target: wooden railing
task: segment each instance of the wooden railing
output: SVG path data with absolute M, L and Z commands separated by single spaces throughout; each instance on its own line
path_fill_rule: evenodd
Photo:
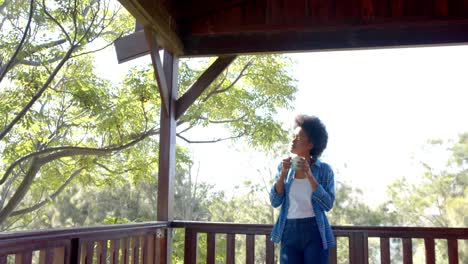
M 163 244 L 169 222 L 153 222 L 134 224 L 101 226 L 81 228 L 61 229 L 5 234 L 0 234 L 0 263 L 47 263 L 64 263 L 68 264 L 83 263 L 87 264 L 94 263 L 161 263 L 157 260 L 165 258 Z
M 184 263 L 197 263 L 197 254 L 198 248 L 197 244 L 198 238 L 198 234 L 206 234 L 207 238 L 207 246 L 206 259 L 203 263 L 211 264 L 215 263 L 216 234 L 226 234 L 226 245 L 225 264 L 235 264 L 235 243 L 236 235 L 246 235 L 246 263 L 254 263 L 255 257 L 255 236 L 261 236 L 265 237 L 265 255 L 266 263 L 274 263 L 274 253 L 275 255 L 274 245 L 270 240 L 269 235 L 273 225 L 246 224 L 228 223 L 189 222 L 174 221 L 171 225 L 176 228 L 185 228 L 185 248 Z
M 435 240 L 439 239 L 447 241 L 448 258 L 450 264 L 458 263 L 458 240 L 468 240 L 468 228 L 434 228 L 412 227 L 389 227 L 345 226 L 335 226 L 333 229 L 336 237 L 347 240 L 348 247 L 347 258 L 350 264 L 365 264 L 369 262 L 369 257 L 368 238 L 380 238 L 380 263 L 385 264 L 390 264 L 390 238 L 401 239 L 402 243 L 403 259 L 403 264 L 408 264 L 413 263 L 412 239 L 423 239 L 425 247 L 425 259 L 427 264 L 432 264 L 436 263 L 435 252 Z M 226 249 L 225 264 L 235 263 L 235 247 L 236 235 L 246 235 L 245 243 L 246 255 L 245 263 L 254 263 L 255 257 L 255 236 L 264 236 L 266 239 L 266 263 L 275 263 L 275 256 L 274 247 L 269 238 L 272 226 L 268 225 L 246 224 L 218 223 L 186 222 L 174 221 L 171 226 L 179 228 L 185 228 L 185 250 L 184 263 L 197 263 L 197 252 L 198 248 L 197 243 L 198 234 L 206 234 L 207 238 L 207 250 L 205 263 L 211 264 L 215 264 L 215 236 L 221 234 L 226 235 Z M 334 247 L 330 253 L 330 263 L 337 264 L 337 247 Z
M 255 263 L 256 255 L 260 254 L 264 257 L 264 261 L 269 264 L 279 262 L 275 256 L 275 246 L 268 240 L 272 225 L 175 221 L 173 222 L 160 222 L 67 229 L 62 229 L 4 234 L 0 234 L 0 264 L 7 263 L 64 263 L 68 264 L 83 263 L 165 263 L 165 241 L 168 228 L 183 228 L 185 232 L 184 255 L 184 263 L 215 263 L 217 249 L 220 245 L 216 243 L 217 236 L 222 236 L 225 241 L 225 249 L 224 263 L 235 263 L 236 255 L 236 242 L 245 241 L 245 263 Z M 404 264 L 413 263 L 413 239 L 423 239 L 425 249 L 425 263 L 436 263 L 435 240 L 447 240 L 447 255 L 450 264 L 459 263 L 459 255 L 458 245 L 460 240 L 468 240 L 468 228 L 444 228 L 336 226 L 332 228 L 339 242 L 349 245 L 347 252 L 339 252 L 340 256 L 348 260 L 350 264 L 364 264 L 369 262 L 369 238 L 377 238 L 380 243 L 380 263 L 390 263 L 392 238 L 400 239 L 402 244 L 402 258 Z M 200 247 L 198 243 L 199 236 L 206 236 L 206 257 L 200 259 L 199 253 Z M 330 263 L 337 263 L 337 251 L 335 247 L 331 252 Z M 265 252 L 255 252 L 256 241 L 262 241 L 263 245 L 256 245 Z

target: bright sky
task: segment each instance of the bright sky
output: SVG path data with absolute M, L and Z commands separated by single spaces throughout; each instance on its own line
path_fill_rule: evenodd
M 329 163 L 337 171 L 336 180 L 351 184 L 364 190 L 364 199 L 373 206 L 385 198 L 386 185 L 401 176 L 416 178 L 421 172 L 418 160 L 430 158 L 437 166 L 443 165 L 443 158 L 432 155 L 429 157 L 420 150 L 428 139 L 437 138 L 454 138 L 460 133 L 468 130 L 468 93 L 466 77 L 466 63 L 468 59 L 468 46 L 453 46 L 451 47 L 391 49 L 289 54 L 297 63 L 293 70 L 299 90 L 296 97 L 295 110 L 291 112 L 281 112 L 277 118 L 284 123 L 286 128 L 290 128 L 295 114 L 301 113 L 319 116 L 326 125 L 329 132 L 329 147 L 324 151 L 323 160 Z M 246 180 L 255 180 L 259 182 L 270 177 L 266 170 L 275 168 L 279 161 L 276 157 L 269 157 L 239 144 L 226 143 L 191 145 L 194 158 L 200 164 L 199 179 L 213 183 L 216 187 L 233 195 L 239 192 L 233 186 L 240 185 Z M 122 71 L 131 65 L 150 62 L 149 56 L 111 68 L 109 64 L 116 65 L 114 52 L 110 49 L 106 57 L 114 56 L 114 61 L 98 69 L 105 76 L 115 76 L 115 69 Z M 210 139 L 220 135 L 208 135 L 211 130 L 195 131 L 192 138 L 199 139 L 201 134 Z

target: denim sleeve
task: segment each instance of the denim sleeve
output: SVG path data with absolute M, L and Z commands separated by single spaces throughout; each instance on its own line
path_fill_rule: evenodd
M 335 191 L 334 174 L 332 169 L 327 165 L 324 167 L 323 176 L 324 176 L 322 182 L 318 184 L 317 189 L 313 192 L 312 196 L 312 200 L 316 202 L 323 210 L 328 211 L 333 207 L 335 198 Z
M 273 185 L 271 189 L 269 197 L 270 199 L 271 206 L 275 208 L 279 207 L 283 202 L 284 198 L 284 193 L 285 195 L 284 189 L 281 195 L 276 190 L 276 182 L 278 181 L 281 170 L 281 168 L 282 164 L 280 163 L 278 167 L 278 168 Z

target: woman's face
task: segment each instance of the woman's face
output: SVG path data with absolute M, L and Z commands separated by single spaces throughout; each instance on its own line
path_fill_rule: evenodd
M 294 130 L 291 145 L 291 153 L 301 156 L 305 157 L 309 157 L 310 155 L 310 151 L 313 147 L 313 144 L 309 142 L 309 140 L 306 133 L 305 132 L 301 127 L 298 127 Z

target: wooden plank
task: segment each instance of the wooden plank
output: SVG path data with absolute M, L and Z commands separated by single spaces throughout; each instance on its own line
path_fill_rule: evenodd
M 120 240 L 111 240 L 110 243 L 110 253 L 109 251 L 110 257 L 110 264 L 118 264 L 119 262 L 119 254 L 120 244 Z
M 53 249 L 52 260 L 52 262 L 50 263 L 57 264 L 61 264 L 66 263 L 65 254 L 65 248 L 63 247 L 58 247 Z
M 338 244 L 337 246 L 330 248 L 330 254 L 329 263 L 332 264 L 337 264 L 337 248 Z
M 430 239 L 426 238 L 425 240 L 424 238 L 425 250 L 425 258 L 426 264 L 435 264 L 435 246 L 434 239 Z
M 84 247 L 85 253 L 84 260 L 84 264 L 91 264 L 93 263 L 94 247 L 94 241 L 89 241 L 85 243 L 85 249 Z
M 121 239 L 121 244 L 122 254 L 121 263 L 124 264 L 128 264 L 129 262 L 129 238 L 123 238 L 125 239 Z
M 448 22 L 440 21 L 405 23 L 396 23 L 385 25 L 342 27 L 304 32 L 298 31 L 271 32 L 273 33 L 260 32 L 245 34 L 200 35 L 187 37 L 185 41 L 185 51 L 184 56 L 215 56 L 233 54 L 245 54 L 310 51 L 324 51 L 400 47 L 418 46 L 422 45 L 429 46 L 468 43 L 468 20 Z
M 197 80 L 190 88 L 187 92 L 178 99 L 176 105 L 176 120 L 180 118 L 185 112 L 195 101 L 212 82 L 233 62 L 236 56 L 222 56 L 217 59 Z
M 226 237 L 226 264 L 235 264 L 235 234 L 227 234 Z
M 0 264 L 7 264 L 8 255 L 0 255 Z
M 206 263 L 209 264 L 215 264 L 215 257 L 216 239 L 216 235 L 217 234 L 209 232 L 211 233 L 207 233 L 207 258 Z
M 106 264 L 108 248 L 107 245 L 107 240 L 99 240 L 97 246 L 97 263 L 100 264 Z
M 246 263 L 254 264 L 255 262 L 255 236 L 253 235 L 246 235 Z
M 160 229 L 157 231 L 156 242 L 155 262 L 158 263 L 164 263 L 168 262 L 168 256 L 167 258 L 168 252 L 168 248 L 167 250 L 168 244 L 167 237 L 167 233 L 171 232 L 170 230 L 166 229 Z
M 165 7 L 161 0 L 142 0 L 138 1 L 132 0 L 118 0 L 136 19 L 140 23 L 144 26 L 150 26 L 152 30 L 158 33 L 158 41 L 164 48 L 174 54 L 181 55 L 183 52 L 183 44 L 179 37 L 178 32 L 179 31 L 177 23 Z
M 275 263 L 275 261 L 274 256 L 275 258 L 274 246 L 273 242 L 270 239 L 270 235 L 266 235 L 266 242 L 265 240 L 266 246 L 266 263 Z
M 147 237 L 149 236 L 142 236 L 144 237 L 140 237 L 140 241 L 141 255 L 141 262 L 139 263 L 148 263 L 147 259 L 148 255 L 148 241 Z
M 141 30 L 128 35 L 118 39 L 114 42 L 114 46 L 117 58 L 118 64 L 123 63 L 137 58 L 146 55 L 150 53 L 150 49 L 146 40 L 145 31 Z
M 138 264 L 140 260 L 140 237 L 136 236 L 132 238 L 132 263 L 134 264 Z
M 380 250 L 381 260 L 381 264 L 390 264 L 390 249 L 389 238 L 385 237 L 381 237 L 380 240 Z
M 457 264 L 459 263 L 458 258 L 458 241 L 455 239 L 448 239 L 447 242 L 448 249 L 448 253 L 449 263 L 452 264 Z
M 404 238 L 402 239 L 403 249 L 403 264 L 411 264 L 413 263 L 412 254 L 412 243 L 411 238 Z
M 392 3 L 392 17 L 401 17 L 403 14 L 403 0 L 393 0 Z
M 367 264 L 368 262 L 368 253 L 367 236 L 363 233 L 353 233 L 350 235 L 349 244 L 349 250 L 350 264 Z
M 155 263 L 155 251 L 156 253 L 155 247 L 156 243 L 155 242 L 156 236 L 154 235 L 148 235 L 146 238 L 147 243 L 146 246 L 147 250 L 146 251 L 146 255 L 145 259 L 143 263 L 146 264 L 151 264 Z
M 42 264 L 52 264 L 54 261 L 54 248 L 47 248 L 45 249 L 41 249 L 39 252 L 39 263 Z
M 434 12 L 436 16 L 440 17 L 444 17 L 448 16 L 448 4 L 447 0 L 435 0 L 435 2 L 434 6 L 435 10 Z
M 25 252 L 19 253 L 15 255 L 15 263 L 18 264 L 31 264 L 32 262 L 32 251 L 29 251 Z
M 145 31 L 147 43 L 150 48 L 150 53 L 154 72 L 155 78 L 157 82 L 162 104 L 162 108 L 165 110 L 164 113 L 165 115 L 169 115 L 170 99 L 170 93 L 163 67 L 161 59 L 159 53 L 159 48 L 154 34 L 150 28 L 146 28 Z
M 197 261 L 197 233 L 190 229 L 186 229 L 185 231 L 185 235 L 184 256 L 184 262 L 185 264 L 189 264 L 196 263 Z

